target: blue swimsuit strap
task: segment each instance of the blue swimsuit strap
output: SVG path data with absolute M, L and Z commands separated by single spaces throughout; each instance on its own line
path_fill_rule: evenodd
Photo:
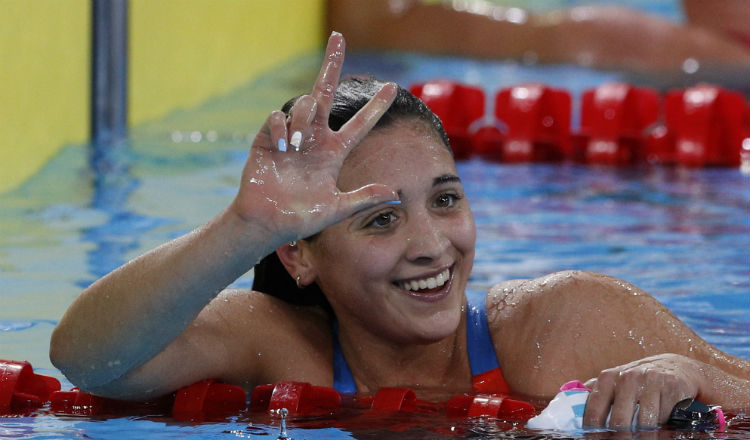
M 467 346 L 472 376 L 500 367 L 491 338 L 486 312 L 485 299 L 485 294 L 467 293 Z M 351 394 L 356 393 L 357 389 L 350 369 L 342 352 L 338 336 L 338 323 L 335 319 L 332 327 L 333 333 L 334 355 L 333 359 L 334 379 L 334 389 L 343 394 Z
M 472 376 L 474 376 L 500 367 L 491 337 L 486 311 L 486 295 L 480 291 L 478 292 L 467 292 L 467 347 Z
M 334 380 L 333 388 L 342 394 L 354 394 L 357 390 L 351 371 L 341 349 L 338 334 L 338 321 L 334 318 L 332 328 L 333 334 L 334 354 L 333 358 Z

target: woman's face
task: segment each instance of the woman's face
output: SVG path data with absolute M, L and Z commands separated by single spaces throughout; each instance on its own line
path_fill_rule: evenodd
M 371 183 L 384 184 L 399 192 L 401 205 L 383 205 L 362 211 L 320 233 L 311 246 L 317 282 L 326 294 L 343 328 L 358 328 L 397 343 L 423 343 L 434 342 L 453 334 L 462 318 L 463 294 L 474 259 L 475 231 L 474 221 L 451 155 L 438 136 L 423 122 L 413 119 L 405 119 L 370 133 L 348 156 L 338 178 L 338 187 L 344 191 L 350 191 Z

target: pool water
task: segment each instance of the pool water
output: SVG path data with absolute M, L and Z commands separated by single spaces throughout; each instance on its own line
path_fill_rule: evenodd
M 129 141 L 105 150 L 68 146 L 32 179 L 0 199 L 0 359 L 29 360 L 39 373 L 61 378 L 65 390 L 72 386 L 50 363 L 47 355 L 50 333 L 62 314 L 82 288 L 132 258 L 207 221 L 232 200 L 250 140 L 268 112 L 293 95 L 304 92 L 314 78 L 319 60 L 316 54 L 290 61 L 284 68 L 198 108 L 175 112 L 168 117 L 134 128 Z M 500 164 L 474 159 L 457 164 L 477 220 L 478 234 L 476 261 L 469 289 L 481 290 L 506 279 L 533 277 L 560 270 L 577 269 L 601 272 L 628 280 L 654 295 L 706 340 L 734 356 L 750 360 L 750 258 L 747 247 L 750 236 L 750 178 L 735 169 L 617 168 L 562 164 Z M 406 85 L 427 79 L 451 78 L 482 86 L 489 93 L 522 80 L 536 80 L 567 89 L 575 96 L 588 87 L 620 78 L 617 74 L 570 67 L 532 67 L 511 63 L 387 54 L 351 56 L 345 65 L 349 72 L 368 72 Z M 279 420 L 258 414 L 237 416 L 217 423 L 188 424 L 162 418 L 132 417 L 105 419 L 63 417 L 0 418 L 0 437 L 19 438 L 184 438 L 277 438 Z M 565 437 L 561 434 L 532 432 L 493 420 L 456 421 L 424 416 L 396 414 L 350 428 L 337 427 L 334 419 L 290 420 L 289 435 L 296 439 L 331 438 L 524 438 Z M 712 438 L 720 434 L 663 431 L 633 434 L 633 438 Z M 750 439 L 750 418 L 740 415 L 732 420 L 728 437 Z M 628 434 L 603 432 L 586 436 L 600 438 L 627 438 Z M 251 273 L 234 283 L 240 287 L 250 287 Z

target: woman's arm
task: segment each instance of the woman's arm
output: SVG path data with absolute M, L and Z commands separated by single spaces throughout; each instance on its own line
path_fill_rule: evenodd
M 84 390 L 97 390 L 105 393 L 105 386 L 153 358 L 176 340 L 213 298 L 229 284 L 248 270 L 251 266 L 273 244 L 259 231 L 249 228 L 232 210 L 226 210 L 205 225 L 186 235 L 161 246 L 130 262 L 94 283 L 74 301 L 53 332 L 50 349 L 51 360 L 74 384 Z M 193 339 L 189 334 L 183 342 Z M 189 363 L 197 369 L 198 364 Z
M 659 17 L 620 6 L 593 4 L 536 14 L 530 11 L 494 5 L 490 2 L 476 1 L 464 2 L 463 9 L 453 8 L 449 2 L 422 2 L 418 0 L 328 0 L 328 24 L 330 28 L 343 32 L 348 36 L 352 48 L 359 50 L 406 50 L 487 58 L 506 58 L 543 63 L 567 63 L 607 69 L 622 69 L 643 73 L 682 74 L 684 60 L 693 59 L 700 67 L 699 74 L 722 72 L 747 73 L 750 60 L 750 50 L 729 36 L 712 28 L 689 24 L 682 26 Z M 746 3 L 738 9 L 749 10 Z M 712 14 L 716 6 L 711 1 Z
M 750 363 L 728 355 L 704 341 L 654 298 L 626 282 L 607 276 L 583 272 L 561 272 L 537 279 L 511 282 L 495 286 L 488 296 L 489 317 L 495 332 L 495 346 L 509 384 L 517 392 L 537 396 L 552 397 L 562 383 L 575 379 L 597 378 L 585 421 L 594 425 L 601 424 L 612 403 L 616 404 L 612 414 L 618 414 L 613 423 L 632 420 L 632 405 L 639 400 L 652 402 L 659 396 L 665 400 L 655 407 L 642 409 L 640 415 L 645 425 L 653 425 L 657 419 L 662 424 L 674 404 L 687 397 L 697 397 L 710 404 L 720 404 L 731 410 L 746 410 L 750 404 Z M 625 414 L 630 408 L 629 420 Z
M 336 188 L 337 176 L 346 155 L 369 131 L 389 106 L 396 93 L 395 85 L 388 84 L 337 133 L 328 129 L 328 119 L 344 57 L 344 40 L 340 34 L 332 34 L 320 72 L 311 95 L 302 96 L 292 108 L 289 117 L 278 111 L 272 112 L 256 137 L 243 171 L 238 194 L 229 207 L 205 225 L 130 262 L 94 283 L 75 300 L 53 333 L 50 351 L 51 360 L 72 382 L 83 389 L 126 395 L 118 380 L 128 374 L 128 383 L 152 383 L 160 376 L 170 376 L 173 365 L 203 374 L 206 367 L 213 377 L 227 367 L 220 362 L 194 363 L 193 359 L 199 351 L 216 355 L 216 349 L 205 342 L 222 340 L 221 326 L 191 325 L 202 310 L 228 285 L 251 268 L 258 260 L 286 242 L 311 235 L 361 209 L 398 198 L 394 192 L 383 185 L 370 185 L 344 194 Z M 249 341 L 255 324 L 246 322 Z M 210 322 L 214 317 L 208 314 L 203 322 Z M 154 357 L 165 351 L 170 356 Z M 211 333 L 213 339 L 203 339 Z

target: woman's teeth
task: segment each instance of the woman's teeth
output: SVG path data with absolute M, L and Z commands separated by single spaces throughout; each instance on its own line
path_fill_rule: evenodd
M 411 291 L 414 291 L 426 289 L 432 289 L 443 286 L 449 279 L 450 275 L 450 269 L 446 269 L 436 276 L 418 280 L 413 280 L 399 283 L 401 288 Z

